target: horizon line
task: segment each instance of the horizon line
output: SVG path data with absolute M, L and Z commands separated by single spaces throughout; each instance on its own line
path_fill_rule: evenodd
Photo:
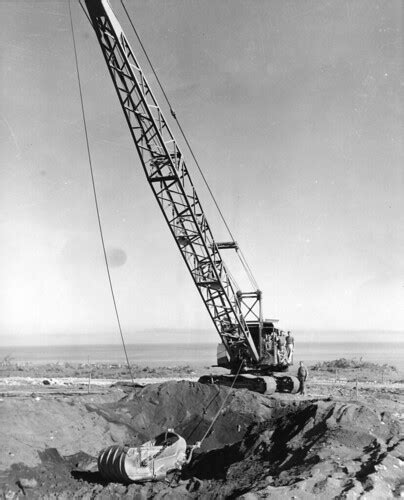
M 62 342 L 58 344 L 41 343 L 35 344 L 4 344 L 0 345 L 0 350 L 6 348 L 19 348 L 23 347 L 27 348 L 36 347 L 51 347 L 74 346 L 80 347 L 93 346 L 121 346 L 122 344 L 118 342 L 81 343 L 66 343 Z M 379 344 L 386 343 L 395 344 L 404 343 L 404 338 L 401 340 L 385 341 L 384 339 L 376 340 L 330 340 L 304 340 L 297 342 L 300 344 L 316 344 L 320 343 L 333 344 L 362 344 L 366 343 Z M 126 343 L 126 346 L 147 345 L 151 345 L 184 344 L 178 341 L 172 342 L 161 342 L 157 341 L 151 342 L 142 342 Z M 221 342 L 205 341 L 207 342 L 192 342 L 186 343 L 190 347 L 200 345 L 216 345 Z

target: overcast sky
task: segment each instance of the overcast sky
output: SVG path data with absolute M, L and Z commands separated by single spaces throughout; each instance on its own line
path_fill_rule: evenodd
M 402 29 L 402 2 L 391 0 L 317 1 L 307 0 L 126 0 L 130 13 L 208 179 L 264 293 L 265 316 L 280 318 L 283 329 L 316 330 L 404 330 L 404 201 Z M 116 341 L 117 329 L 102 255 L 84 139 L 67 0 L 0 0 L 0 238 L 0 331 L 5 343 L 78 342 Z M 216 340 L 210 320 L 148 186 L 95 37 L 77 1 L 73 0 L 74 23 L 92 156 L 104 230 L 121 321 L 128 341 L 175 338 L 163 329 L 209 332 L 198 340 Z M 187 161 L 217 240 L 229 240 L 194 167 Z M 110 1 L 143 65 L 157 96 L 161 97 L 117 0 Z

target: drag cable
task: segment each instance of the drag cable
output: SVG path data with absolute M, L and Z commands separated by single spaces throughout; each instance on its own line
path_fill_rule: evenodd
M 244 363 L 241 361 L 240 365 L 232 383 L 230 387 L 230 389 L 228 393 L 224 399 L 223 402 L 215 416 L 207 430 L 200 441 L 197 444 L 199 448 L 210 432 L 216 422 L 226 403 L 229 397 L 237 379 L 240 373 L 242 367 Z
M 128 356 L 124 339 L 119 315 L 112 282 L 107 255 L 102 226 L 96 189 L 90 149 L 85 112 L 78 60 L 77 50 L 74 30 L 71 6 L 71 0 L 68 1 L 72 37 L 74 50 L 76 70 L 80 99 L 83 123 L 85 135 L 88 159 L 91 177 L 92 186 L 99 230 L 102 246 L 105 264 L 112 298 L 117 322 L 125 355 L 132 383 L 134 384 L 134 380 Z

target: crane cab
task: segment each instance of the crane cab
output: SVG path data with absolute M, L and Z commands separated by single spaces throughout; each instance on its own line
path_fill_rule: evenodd
M 257 321 L 253 321 L 247 322 L 247 326 L 260 357 L 259 362 L 253 366 L 245 367 L 254 371 L 264 371 L 268 372 L 277 371 L 286 371 L 292 363 L 292 359 L 283 332 L 274 326 L 277 320 L 264 320 L 261 324 Z M 219 343 L 217 350 L 217 360 L 218 366 L 231 369 L 231 360 L 223 343 Z

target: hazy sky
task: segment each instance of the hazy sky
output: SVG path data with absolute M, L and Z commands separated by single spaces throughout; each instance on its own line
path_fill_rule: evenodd
M 282 327 L 297 329 L 383 329 L 404 330 L 404 174 L 403 141 L 402 3 L 398 1 L 340 0 L 130 0 L 125 1 L 215 194 L 264 292 L 265 316 L 280 318 Z M 94 205 L 82 125 L 67 0 L 0 0 L 0 181 L 0 333 L 4 342 L 90 342 L 117 340 L 117 330 L 104 264 Z M 122 324 L 129 342 L 164 337 L 163 329 L 201 329 L 210 332 L 199 341 L 217 338 L 203 305 L 161 215 L 143 173 L 95 37 L 79 5 L 73 0 L 74 21 L 91 148 L 105 236 Z M 218 242 L 228 239 L 194 167 L 187 161 Z M 110 1 L 139 55 L 139 50 L 118 0 Z M 150 83 L 161 97 L 140 53 Z M 160 337 L 143 331 L 160 329 Z

